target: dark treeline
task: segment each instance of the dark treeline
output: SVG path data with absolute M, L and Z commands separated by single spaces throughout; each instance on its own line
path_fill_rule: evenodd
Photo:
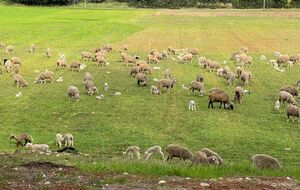
M 241 9 L 252 8 L 263 8 L 264 0 L 114 0 L 120 2 L 128 2 L 131 6 L 143 8 L 173 8 L 173 9 L 194 7 L 197 8 L 213 8 L 211 9 L 220 8 L 237 8 Z M 85 0 L 6 0 L 14 3 L 18 3 L 30 5 L 66 5 L 81 2 Z M 266 8 L 291 8 L 300 7 L 300 0 L 265 0 L 265 3 Z M 87 2 L 100 3 L 104 2 L 106 0 L 86 0 Z

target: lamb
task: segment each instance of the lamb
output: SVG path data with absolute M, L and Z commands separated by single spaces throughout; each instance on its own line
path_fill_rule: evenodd
M 75 70 L 80 71 L 81 69 L 80 70 L 81 64 L 79 61 L 75 61 L 70 65 L 70 69 L 71 71 Z
M 151 69 L 150 65 L 145 62 L 146 63 L 140 63 L 141 72 L 151 74 L 152 73 L 152 69 Z
M 13 65 L 13 72 L 11 73 L 16 74 L 18 74 L 20 70 L 20 66 L 18 65 Z
M 168 52 L 173 53 L 171 54 L 176 54 L 176 49 L 170 46 L 168 48 Z
M 196 111 L 196 104 L 194 100 L 190 100 L 189 103 L 188 107 L 189 111 Z
M 284 86 L 282 87 L 281 87 L 280 91 L 285 91 L 296 97 L 300 96 L 299 95 L 299 93 L 297 89 L 293 87 L 289 86 Z
M 30 53 L 34 53 L 35 52 L 37 48 L 35 44 L 31 44 L 31 45 L 28 51 Z
M 223 77 L 227 75 L 224 75 L 224 69 L 221 68 L 217 70 L 217 76 Z
M 199 82 L 203 83 L 204 79 L 205 78 L 201 75 L 197 75 L 196 80 L 198 82 Z
M 63 144 L 64 139 L 62 135 L 63 134 L 58 134 L 60 133 L 56 134 L 56 144 L 60 149 L 62 146 L 62 142 Z
M 288 103 L 296 105 L 297 103 L 294 98 L 291 94 L 285 91 L 280 91 L 279 94 L 279 99 L 278 99 L 281 104 L 282 101 L 284 105 L 286 100 Z
M 77 100 L 75 101 L 79 101 L 80 97 L 80 93 L 77 87 L 73 86 L 69 86 L 67 92 L 70 100 L 71 98 L 73 101 Z
M 207 60 L 206 68 L 210 71 L 208 72 L 216 71 L 221 68 L 218 62 L 209 60 Z
M 146 86 L 148 82 L 148 76 L 143 73 L 139 73 L 134 77 L 138 80 L 137 81 L 138 86 Z
M 53 77 L 54 73 L 50 71 L 46 71 L 48 70 L 45 71 L 40 73 L 36 79 L 35 78 L 35 83 L 46 83 L 48 81 L 52 82 L 53 81 Z
M 107 63 L 107 61 L 105 57 L 103 56 L 97 55 L 96 57 L 97 67 L 100 63 L 101 66 L 105 66 Z
M 185 161 L 186 160 L 191 160 L 192 158 L 192 153 L 189 149 L 185 147 L 180 145 L 170 144 L 169 146 L 168 144 L 166 151 L 168 154 L 167 161 L 170 161 L 174 158 L 172 157 L 177 157 L 181 160 Z
M 288 55 L 280 55 L 277 60 L 277 62 L 278 66 L 283 66 L 281 65 L 288 63 L 286 62 L 290 61 L 290 56 Z
M 46 55 L 46 57 L 51 58 L 52 56 L 52 50 L 49 48 L 47 48 L 45 53 Z
M 16 84 L 18 89 L 20 86 L 21 88 L 24 87 L 28 86 L 28 82 L 24 79 L 23 78 L 21 75 L 17 74 L 13 74 L 14 82 L 14 84 Z
M 262 154 L 257 154 L 253 156 L 251 160 L 254 165 L 255 166 L 259 169 L 276 169 L 281 168 L 281 166 L 278 160 L 275 158 L 268 155 Z
M 111 44 L 106 44 L 102 46 L 102 49 L 108 51 L 106 52 L 111 52 L 113 49 Z
M 88 80 L 93 80 L 93 76 L 88 72 L 86 72 L 84 76 L 84 82 Z
M 237 61 L 240 55 L 245 54 L 245 52 L 239 51 L 238 52 L 234 52 L 231 57 L 230 60 L 232 60 Z
M 126 55 L 122 55 L 122 60 L 124 64 L 126 64 L 127 67 L 129 63 L 135 63 L 137 59 L 137 57 L 135 56 L 133 56 L 125 54 Z
M 199 49 L 197 48 L 192 48 L 191 50 L 190 48 L 190 53 L 194 56 L 200 55 L 199 54 Z
M 108 91 L 109 90 L 109 86 L 108 83 L 104 83 L 104 91 Z
M 195 90 L 199 91 L 199 96 L 203 96 L 205 91 L 203 83 L 196 81 L 192 81 L 191 84 L 190 90 L 194 93 Z
M 300 108 L 294 105 L 289 104 L 287 108 L 287 121 L 288 123 L 291 117 L 295 117 L 298 118 L 298 122 L 299 122 L 300 114 Z M 294 123 L 294 120 L 293 121 Z
M 246 54 L 242 54 L 238 56 L 237 55 L 237 59 L 238 65 L 239 63 L 242 67 L 246 67 L 248 66 L 250 67 L 252 63 L 253 59 L 252 57 Z
M 65 59 L 58 59 L 56 63 L 57 67 L 56 69 L 58 70 L 61 69 L 67 68 L 68 65 L 67 64 Z
M 224 90 L 218 88 L 214 88 L 209 91 L 209 99 L 208 108 L 212 107 L 213 109 L 213 102 L 220 102 L 220 104 L 219 108 L 221 108 L 222 104 L 224 104 L 224 109 L 232 109 L 233 111 L 233 103 L 229 100 L 229 96 L 228 95 Z
M 164 155 L 162 151 L 162 148 L 159 146 L 151 146 L 153 147 L 149 147 L 145 153 L 146 159 L 144 160 L 148 160 L 152 155 L 152 154 L 157 153 L 159 153 L 164 161 Z
M 168 68 L 164 71 L 164 75 L 165 79 L 172 79 L 172 70 L 169 68 Z
M 237 68 L 236 66 L 236 72 L 237 76 L 235 77 L 239 78 L 241 74 L 244 70 L 244 69 L 238 66 Z
M 11 60 L 6 60 L 4 63 L 5 68 L 6 72 L 10 72 L 11 68 L 12 68 L 12 64 Z M 16 74 L 17 74 L 17 73 L 16 72 Z
M 87 91 L 88 95 L 93 95 L 95 92 L 98 93 L 98 89 L 94 86 L 94 84 L 92 80 L 85 80 L 84 83 L 85 88 Z
M 226 76 L 226 81 L 227 85 L 234 85 L 235 77 L 234 73 L 230 71 L 229 71 Z
M 35 144 L 29 143 L 25 146 L 28 147 L 29 147 L 34 151 L 43 152 L 47 153 L 50 152 L 49 149 L 49 145 L 45 144 Z
M 120 49 L 120 52 L 127 52 L 128 50 L 128 45 L 127 44 L 123 44 Z
M 274 111 L 279 111 L 280 107 L 280 103 L 278 99 L 275 103 L 274 109 L 276 110 Z
M 12 64 L 17 64 L 21 65 L 22 63 L 20 58 L 16 57 L 12 57 L 11 60 Z
M 298 63 L 300 60 L 300 54 L 297 54 L 290 56 L 290 61 L 295 62 L 293 63 Z
M 245 85 L 245 86 L 250 84 L 251 79 L 252 75 L 253 74 L 249 71 L 243 71 L 240 76 L 241 80 L 243 81 L 243 85 Z
M 147 55 L 148 63 L 152 63 L 159 64 L 159 59 L 156 54 L 149 54 Z
M 123 152 L 123 156 L 129 157 L 129 155 L 132 160 L 134 157 L 134 153 L 137 157 L 137 159 L 140 159 L 140 148 L 137 146 L 130 146 L 126 149 L 127 150 Z
M 223 165 L 224 163 L 223 159 L 222 159 L 220 155 L 219 157 L 219 154 L 215 152 L 210 149 L 206 148 L 201 149 L 201 151 L 205 153 L 206 153 L 207 157 L 215 156 L 218 160 L 220 165 Z
M 72 134 L 65 134 L 64 137 L 65 147 L 74 147 L 74 139 Z
M 220 164 L 218 158 L 215 156 L 213 156 L 207 157 L 206 153 L 201 151 L 197 151 L 193 156 L 192 159 L 192 163 L 195 164 L 205 164 L 218 165 Z
M 29 134 L 25 133 L 19 135 L 18 136 L 13 134 L 10 136 L 10 139 L 15 139 L 17 147 L 20 145 L 23 146 L 26 145 L 28 143 L 32 143 L 32 138 Z M 25 141 L 25 144 L 23 145 L 22 142 L 23 141 Z
M 160 79 L 162 80 L 158 80 L 157 83 L 158 88 L 161 89 L 163 87 L 167 88 L 167 89 L 170 95 L 170 91 L 174 86 L 176 82 L 176 80 L 174 79 Z
M 12 45 L 8 45 L 6 48 L 6 54 L 12 54 L 14 51 L 14 47 Z
M 93 54 L 93 53 L 85 51 L 81 52 L 81 59 L 84 60 L 89 61 L 93 60 L 94 55 Z
M 180 64 L 181 63 L 191 63 L 193 58 L 193 55 L 190 53 L 184 55 L 178 56 Z
M 151 94 L 161 94 L 161 90 L 157 88 L 159 87 L 152 85 L 151 86 L 150 90 Z
M 240 103 L 238 104 L 242 104 L 242 98 L 244 95 L 245 91 L 242 87 L 238 86 L 234 89 L 235 94 L 234 99 L 235 103 L 237 101 Z

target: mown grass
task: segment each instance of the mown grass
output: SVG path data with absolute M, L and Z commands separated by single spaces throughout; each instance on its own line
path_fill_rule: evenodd
M 280 113 L 274 113 L 273 108 L 279 88 L 284 85 L 293 85 L 299 77 L 299 65 L 287 70 L 283 73 L 277 72 L 258 59 L 262 53 L 271 58 L 274 50 L 291 54 L 300 52 L 300 27 L 298 18 L 248 17 L 231 16 L 223 17 L 206 17 L 157 14 L 160 11 L 146 10 L 84 10 L 80 9 L 0 6 L 0 24 L 5 27 L 0 32 L 0 40 L 15 47 L 15 55 L 20 57 L 23 61 L 21 73 L 30 84 L 28 88 L 18 89 L 12 85 L 12 78 L 8 73 L 0 77 L 0 116 L 1 120 L 0 147 L 1 152 L 13 152 L 16 144 L 8 139 L 11 133 L 29 132 L 33 137 L 35 143 L 48 143 L 52 150 L 56 149 L 54 141 L 56 133 L 72 133 L 75 137 L 75 146 L 82 152 L 92 154 L 99 153 L 103 159 L 95 166 L 85 159 L 81 162 L 76 161 L 71 162 L 84 170 L 97 171 L 110 164 L 114 171 L 125 171 L 153 175 L 179 175 L 200 177 L 242 175 L 299 176 L 299 123 L 286 123 L 285 108 L 281 108 Z M 211 87 L 222 87 L 233 96 L 233 87 L 225 85 L 225 80 L 198 67 L 196 59 L 189 65 L 181 65 L 171 60 L 164 61 L 159 65 L 162 71 L 155 71 L 150 78 L 163 78 L 162 70 L 171 67 L 178 82 L 171 95 L 164 92 L 161 96 L 150 95 L 149 88 L 138 88 L 135 79 L 128 76 L 130 68 L 121 66 L 117 50 L 123 42 L 129 44 L 131 54 L 137 54 L 144 57 L 151 48 L 166 49 L 169 45 L 177 48 L 194 47 L 200 48 L 202 54 L 221 63 L 229 58 L 232 52 L 238 50 L 241 45 L 248 45 L 255 64 L 250 69 L 253 74 L 253 82 L 247 89 L 251 91 L 251 95 L 246 96 L 242 105 L 237 105 L 234 111 L 219 109 L 207 109 L 207 96 L 201 97 L 190 95 L 180 88 L 182 84 L 189 84 L 198 73 L 204 75 L 207 92 Z M 212 148 L 225 158 L 226 166 L 221 168 L 197 167 L 190 168 L 189 164 L 152 162 L 146 163 L 124 161 L 116 159 L 106 161 L 107 158 L 120 157 L 123 150 L 130 145 L 139 145 L 143 151 L 149 146 L 158 144 L 164 147 L 171 143 L 186 145 L 194 151 L 204 147 Z M 98 67 L 92 63 L 85 63 L 89 66 L 85 69 L 94 75 L 96 85 L 101 89 L 105 81 L 110 85 L 110 92 L 101 91 L 106 97 L 101 102 L 87 95 L 82 84 L 84 73 L 54 70 L 58 52 L 65 53 L 69 62 L 80 58 L 80 51 L 93 51 L 97 46 L 111 42 L 116 50 L 109 57 L 110 65 L 106 67 Z M 252 168 L 249 161 L 252 155 L 258 153 L 263 153 L 275 156 L 283 163 L 284 170 L 275 172 L 265 171 L 258 171 Z M 65 82 L 41 85 L 33 84 L 34 78 L 38 75 L 33 71 L 46 69 L 55 71 L 55 76 L 62 76 Z M 81 102 L 72 102 L 67 99 L 66 90 L 69 85 L 77 85 L 81 91 Z M 189 99 L 196 99 L 198 111 L 189 113 L 187 106 Z M 39 47 L 37 53 L 30 55 L 26 51 L 33 42 Z M 53 58 L 47 59 L 44 55 L 44 50 L 49 47 L 53 49 Z M 15 99 L 15 94 L 21 91 L 24 96 Z M 123 92 L 121 97 L 112 96 L 117 91 Z M 0 58 L 6 58 L 5 52 L 1 49 Z M 236 64 L 229 62 L 229 67 L 234 69 Z M 237 79 L 236 86 L 242 83 Z M 292 148 L 287 152 L 285 148 Z M 59 115 L 52 113 L 57 111 Z

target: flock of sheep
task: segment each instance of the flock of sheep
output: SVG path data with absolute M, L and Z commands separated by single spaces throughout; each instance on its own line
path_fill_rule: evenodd
M 216 61 L 200 56 L 199 49 L 195 48 L 189 49 L 175 49 L 169 46 L 167 50 L 160 51 L 156 50 L 151 50 L 144 61 L 138 56 L 128 54 L 128 45 L 123 45 L 119 50 L 121 62 L 127 66 L 132 65 L 129 74 L 137 80 L 137 85 L 142 87 L 148 86 L 150 82 L 149 77 L 154 70 L 161 70 L 158 66 L 151 67 L 150 64 L 158 64 L 162 61 L 169 58 L 182 64 L 189 64 L 196 58 L 201 68 L 205 69 L 209 72 L 215 72 L 217 76 L 225 78 L 224 84 L 235 86 L 235 81 L 241 79 L 243 86 L 250 85 L 252 80 L 252 73 L 247 69 L 252 66 L 253 59 L 248 53 L 248 48 L 244 46 L 232 55 L 231 60 L 235 61 L 237 65 L 236 70 L 232 71 L 227 65 L 223 67 Z M 98 65 L 104 66 L 109 65 L 107 57 L 113 50 L 112 46 L 108 44 L 96 48 L 94 53 L 86 51 L 81 52 L 81 60 L 77 60 L 68 65 L 65 54 L 60 54 L 56 62 L 56 70 L 67 69 L 73 71 L 83 71 L 86 67 L 83 61 L 90 62 L 94 62 Z M 188 148 L 178 145 L 171 144 L 167 146 L 166 152 L 169 154 L 166 160 L 172 160 L 173 157 L 178 157 L 182 160 L 190 160 L 196 164 L 204 164 L 221 165 L 225 162 L 217 153 L 209 149 L 205 148 L 193 154 Z M 232 101 L 226 90 L 218 88 L 213 88 L 208 91 L 208 108 L 213 108 L 213 102 L 220 102 L 219 107 L 224 106 L 224 109 L 233 109 L 234 105 L 233 101 L 242 105 L 242 100 L 245 94 L 250 94 L 249 91 L 240 86 L 236 86 L 233 93 L 234 97 Z M 297 103 L 294 97 L 299 97 L 298 90 L 300 83 L 300 79 L 298 79 L 296 88 L 291 86 L 285 86 L 280 89 L 278 100 L 275 103 L 275 110 L 279 110 L 281 102 L 290 104 L 287 107 L 287 114 L 288 120 L 292 117 L 300 118 L 300 109 L 296 105 Z M 28 86 L 28 82 L 20 75 L 20 70 L 22 62 L 20 58 L 14 56 L 10 58 L 4 59 L 4 69 L 0 68 L 0 74 L 8 73 L 12 72 L 13 80 L 17 88 Z M 168 68 L 163 72 L 164 78 L 160 79 L 153 79 L 154 83 L 150 87 L 151 94 L 159 95 L 165 87 L 169 94 L 176 83 L 172 69 Z M 267 155 L 258 154 L 252 157 L 253 164 L 260 168 L 277 168 L 281 167 L 277 159 Z M 300 55 L 295 55 L 291 56 L 276 54 L 277 59 L 268 61 L 270 65 L 279 70 L 285 65 L 289 67 L 300 61 Z M 21 141 L 25 141 L 26 146 L 38 151 L 49 152 L 49 146 L 45 144 L 32 144 L 32 138 L 27 134 L 23 134 L 19 136 L 11 135 L 11 139 L 16 139 L 17 145 L 23 145 Z M 205 94 L 204 76 L 199 75 L 191 82 L 189 88 L 184 85 L 181 87 L 192 92 L 198 91 L 200 97 Z M 94 85 L 92 73 L 86 72 L 83 78 L 83 85 L 88 95 L 92 96 L 99 93 L 98 88 Z M 60 148 L 64 142 L 66 147 L 74 147 L 74 140 L 71 134 L 62 135 L 57 133 L 56 138 L 56 143 Z M 54 72 L 46 70 L 39 73 L 34 83 L 42 83 L 53 82 L 54 78 Z M 80 90 L 75 86 L 69 86 L 67 92 L 69 99 L 76 101 L 80 101 Z M 129 146 L 123 154 L 132 158 L 134 154 L 140 160 L 140 148 L 136 146 Z M 158 152 L 164 160 L 164 154 L 160 146 L 152 146 L 145 152 L 146 160 L 153 154 Z M 0 42 L 0 48 L 4 48 L 7 55 L 12 55 L 14 51 L 14 47 L 10 45 L 5 48 L 5 45 Z M 196 110 L 196 104 L 194 100 L 189 100 L 188 109 L 192 111 Z M 35 53 L 37 48 L 33 43 L 28 50 L 29 53 Z M 44 54 L 48 57 L 52 57 L 52 52 L 49 47 Z M 103 90 L 108 91 L 109 85 L 105 82 Z M 104 97 L 102 94 L 95 97 L 99 100 Z M 60 76 L 56 81 L 61 82 L 64 80 Z M 121 92 L 116 92 L 115 95 L 121 95 Z M 224 64 L 228 63 L 224 60 Z

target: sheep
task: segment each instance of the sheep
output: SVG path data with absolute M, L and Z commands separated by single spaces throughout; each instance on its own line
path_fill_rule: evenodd
M 129 155 L 132 160 L 134 157 L 134 153 L 137 157 L 137 159 L 140 159 L 140 148 L 137 146 L 130 146 L 126 149 L 127 150 L 123 152 L 123 156 L 125 157 L 129 157 Z
M 146 63 L 140 63 L 141 72 L 145 73 L 152 74 L 152 70 L 150 66 L 150 65 L 145 62 Z
M 8 45 L 6 48 L 6 54 L 12 54 L 14 51 L 14 47 L 12 45 Z
M 89 61 L 93 60 L 94 55 L 93 54 L 93 53 L 85 51 L 81 52 L 81 60 L 84 60 Z
M 31 44 L 31 45 L 28 51 L 30 53 L 34 53 L 35 52 L 37 48 L 35 44 Z
M 275 103 L 274 109 L 275 111 L 279 111 L 280 107 L 280 103 L 278 99 Z
M 238 101 L 240 105 L 241 103 L 242 105 L 242 98 L 244 95 L 245 91 L 242 87 L 238 86 L 234 89 L 234 94 L 235 94 L 234 98 L 234 102 Z
M 230 60 L 237 61 L 239 56 L 243 54 L 245 54 L 245 52 L 239 51 L 235 52 L 234 52 L 231 57 Z
M 25 80 L 24 80 L 22 76 L 18 74 L 13 74 L 14 82 L 15 85 L 17 85 L 17 88 L 22 87 L 20 88 L 28 86 L 28 82 Z
M 235 80 L 235 76 L 233 72 L 229 71 L 226 76 L 226 81 L 227 85 L 234 85 Z
M 243 85 L 245 85 L 245 86 L 250 84 L 251 79 L 252 75 L 253 74 L 249 71 L 242 71 L 241 75 L 240 76 L 241 80 L 243 81 Z
M 299 93 L 297 89 L 293 87 L 289 86 L 284 86 L 280 88 L 280 91 L 285 91 L 296 97 L 300 96 L 299 95 Z
M 224 66 L 223 70 L 223 74 L 226 75 L 227 75 L 227 73 L 231 71 L 229 67 L 228 66 Z
M 168 57 L 168 52 L 164 50 L 161 52 L 161 55 L 163 59 L 167 59 Z
M 98 93 L 98 89 L 94 86 L 94 84 L 92 80 L 85 80 L 84 83 L 85 88 L 87 91 L 88 95 L 93 95 L 95 92 Z
M 82 64 L 78 61 L 74 61 L 70 66 L 71 67 L 69 67 L 71 71 L 75 70 L 80 71 L 81 69 L 80 68 Z
M 242 54 L 237 56 L 237 60 L 238 64 L 239 64 L 243 67 L 247 67 L 248 66 L 250 67 L 252 63 L 253 59 L 252 57 L 246 54 Z
M 167 161 L 170 161 L 174 158 L 172 157 L 177 157 L 181 160 L 185 161 L 186 160 L 191 160 L 192 158 L 192 153 L 189 149 L 185 147 L 180 145 L 170 144 L 169 146 L 168 144 L 166 151 L 168 154 Z
M 125 65 L 126 64 L 127 67 L 129 63 L 135 63 L 137 59 L 137 57 L 135 56 L 133 56 L 125 54 L 125 55 L 122 56 L 122 61 Z
M 205 152 L 199 151 L 198 151 L 193 155 L 192 159 L 192 163 L 195 164 L 205 164 L 218 165 L 220 164 L 218 158 L 216 156 L 212 156 L 208 157 Z
M 88 80 L 93 80 L 93 76 L 88 72 L 86 72 L 84 76 L 84 82 Z
M 68 65 L 67 64 L 65 59 L 58 59 L 56 63 L 56 68 L 57 70 L 67 68 Z
M 200 55 L 199 54 L 199 49 L 197 48 L 192 48 L 192 50 L 191 48 L 189 52 L 194 56 Z
M 16 74 L 18 74 L 20 70 L 20 66 L 18 65 L 13 65 L 13 72 L 11 73 Z
M 299 122 L 300 114 L 300 108 L 294 105 L 289 104 L 287 108 L 287 121 L 288 123 L 291 117 L 296 117 L 298 118 L 298 122 Z M 294 120 L 293 121 L 294 123 Z
M 109 90 L 109 86 L 108 83 L 104 83 L 104 91 L 108 91 Z
M 170 95 L 170 91 L 174 86 L 176 82 L 176 80 L 174 79 L 160 79 L 162 80 L 158 80 L 157 83 L 158 88 L 161 89 L 163 87 L 167 88 L 167 89 Z
M 164 75 L 165 79 L 172 79 L 172 70 L 169 68 L 168 68 L 164 71 Z
M 25 133 L 19 135 L 18 136 L 13 134 L 11 136 L 10 134 L 10 139 L 15 139 L 16 143 L 17 148 L 19 145 L 23 146 L 26 145 L 28 143 L 32 143 L 33 139 L 32 138 L 29 134 Z M 22 142 L 23 141 L 25 141 L 25 144 L 23 145 Z
M 46 71 L 48 70 L 45 71 L 40 73 L 36 79 L 35 78 L 35 83 L 46 83 L 48 81 L 52 82 L 53 81 L 53 77 L 54 73 L 50 71 Z
M 100 51 L 94 54 L 95 61 L 97 56 L 98 56 L 102 57 L 106 59 L 108 57 L 106 55 L 107 51 L 103 50 Z
M 262 154 L 257 154 L 255 155 L 251 158 L 253 165 L 257 167 L 259 169 L 276 169 L 281 168 L 281 166 L 278 160 L 275 158 L 268 155 Z
M 198 82 L 199 82 L 203 83 L 204 79 L 205 78 L 201 75 L 197 75 L 196 80 Z
M 290 56 L 288 55 L 280 55 L 277 60 L 277 62 L 278 66 L 283 66 L 281 65 L 288 63 L 286 62 L 290 61 Z
M 221 68 L 218 62 L 209 60 L 207 60 L 206 68 L 210 71 L 208 72 L 216 71 Z
M 28 147 L 29 147 L 33 150 L 32 151 L 44 152 L 47 153 L 51 152 L 49 150 L 49 145 L 45 144 L 35 144 L 29 143 L 25 146 Z
M 191 63 L 193 58 L 193 55 L 190 53 L 184 55 L 178 56 L 180 64 L 181 63 Z
M 151 94 L 161 94 L 161 91 L 157 86 L 151 85 L 150 90 Z
M 224 75 L 224 69 L 220 68 L 219 70 L 218 68 L 216 75 L 217 73 L 217 76 L 223 77 L 227 75 Z
M 244 70 L 244 69 L 239 66 L 237 67 L 236 68 L 236 75 L 237 73 L 236 77 L 239 78 L 241 74 Z
M 300 60 L 300 54 L 297 54 L 290 56 L 290 61 L 295 62 L 293 63 L 298 63 Z
M 205 68 L 206 68 L 208 59 L 207 58 L 202 56 L 203 57 L 199 57 L 198 59 L 198 63 L 200 67 Z
M 144 64 L 147 64 L 147 61 L 142 60 L 138 60 L 134 63 L 136 63 L 136 66 L 140 66 Z
M 101 49 L 108 51 L 106 52 L 111 52 L 113 49 L 111 44 L 107 44 L 103 45 Z
M 196 111 L 196 104 L 194 100 L 190 100 L 188 106 L 189 111 Z
M 213 109 L 213 103 L 216 102 L 220 102 L 220 104 L 219 108 L 221 108 L 222 104 L 224 104 L 224 109 L 232 109 L 233 111 L 233 103 L 229 100 L 229 96 L 228 95 L 224 90 L 218 88 L 214 88 L 209 91 L 209 99 L 208 108 L 212 107 Z
M 65 134 L 63 138 L 64 138 L 65 146 L 66 147 L 73 147 L 74 145 L 74 139 L 72 134 Z
M 22 63 L 20 58 L 16 57 L 12 57 L 11 60 L 12 64 L 17 64 L 21 65 Z
M 62 142 L 63 144 L 64 139 L 62 135 L 63 134 L 58 134 L 60 133 L 56 134 L 56 144 L 60 149 L 62 146 Z
M 192 81 L 191 84 L 190 90 L 194 93 L 195 90 L 199 91 L 199 96 L 203 96 L 205 91 L 205 89 L 203 83 L 196 81 Z
M 222 159 L 220 155 L 219 157 L 219 154 L 215 152 L 210 149 L 206 148 L 201 149 L 201 151 L 205 153 L 206 153 L 207 157 L 215 156 L 218 160 L 220 165 L 223 165 L 224 163 L 223 159 Z
M 157 153 L 159 153 L 164 161 L 164 155 L 162 151 L 162 148 L 159 146 L 151 146 L 153 147 L 149 147 L 145 153 L 146 159 L 144 160 L 148 160 L 152 155 L 152 154 Z
M 45 52 L 46 56 L 46 57 L 51 58 L 52 56 L 52 50 L 49 48 L 47 48 Z
M 170 46 L 168 48 L 168 52 L 173 53 L 171 54 L 176 54 L 176 49 Z
M 127 44 L 123 44 L 120 49 L 120 52 L 127 52 L 128 50 L 128 45 Z
M 245 45 L 243 45 L 240 49 L 241 52 L 247 53 L 248 51 L 248 47 Z
M 67 92 L 70 100 L 71 98 L 73 101 L 77 100 L 75 101 L 79 101 L 80 97 L 80 92 L 77 87 L 73 86 L 69 86 L 67 90 Z
M 148 76 L 143 73 L 138 73 L 135 77 L 137 80 L 137 85 L 140 86 L 146 86 L 148 82 Z
M 11 60 L 6 60 L 4 63 L 5 68 L 6 72 L 10 72 L 11 69 L 13 64 L 12 64 Z M 16 72 L 16 74 L 17 74 L 17 73 Z
M 102 65 L 100 66 L 105 66 L 107 63 L 107 61 L 105 57 L 103 56 L 98 55 L 97 57 L 96 55 L 96 58 L 97 66 Z
M 148 53 L 147 58 L 149 64 L 152 63 L 159 64 L 159 60 L 157 55 L 155 54 L 149 54 Z
M 286 100 L 288 103 L 296 105 L 297 103 L 294 98 L 291 94 L 285 91 L 280 91 L 279 94 L 279 99 L 278 99 L 281 104 L 282 101 L 284 105 Z

